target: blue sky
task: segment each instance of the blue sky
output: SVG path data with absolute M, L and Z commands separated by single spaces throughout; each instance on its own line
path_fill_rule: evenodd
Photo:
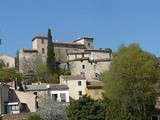
M 31 48 L 31 39 L 36 35 L 46 35 L 48 27 L 52 29 L 54 35 L 54 39 L 61 41 L 70 41 L 74 40 L 79 37 L 83 36 L 94 37 L 95 39 L 95 47 L 100 48 L 110 48 L 115 51 L 121 44 L 127 44 L 135 42 L 140 44 L 144 49 L 153 53 L 160 57 L 160 6 L 160 0 L 94 0 L 0 0 L 0 37 L 3 41 L 0 47 L 0 53 L 6 53 L 14 56 L 17 50 L 21 48 Z

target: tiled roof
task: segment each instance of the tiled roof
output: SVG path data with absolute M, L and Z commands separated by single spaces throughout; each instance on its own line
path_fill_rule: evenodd
M 67 55 L 71 55 L 82 54 L 90 54 L 92 52 L 88 51 L 83 51 L 85 52 L 77 51 L 79 52 L 75 51 L 77 52 L 68 52 Z
M 23 52 L 39 52 L 37 50 L 27 49 L 23 49 Z
M 67 85 L 53 84 L 47 84 L 49 85 L 45 84 L 40 84 L 42 85 L 26 85 L 25 88 L 26 86 L 25 90 L 28 91 L 41 91 L 54 90 L 68 90 L 69 89 Z
M 36 39 L 47 39 L 48 41 L 48 37 L 44 36 L 36 36 L 31 40 L 34 41 Z
M 111 52 L 113 51 L 109 48 L 103 48 L 105 49 L 99 48 L 101 49 L 87 49 L 84 51 L 88 52 L 86 51 L 90 52 L 88 51 L 93 52 Z
M 80 40 L 84 39 L 88 40 L 93 41 L 94 38 L 86 37 L 82 37 L 78 39 L 73 41 L 74 42 L 76 42 Z
M 25 85 L 25 90 L 28 91 L 43 91 L 47 90 L 47 86 L 44 84 L 40 84 L 42 85 Z
M 9 88 L 10 86 L 6 84 L 1 84 L 0 82 L 0 89 L 1 87 L 5 87 Z
M 85 77 L 83 77 L 79 75 L 73 76 L 74 75 L 71 75 L 67 76 L 61 76 L 63 79 L 68 80 L 86 80 Z
M 11 89 L 9 91 L 9 103 L 14 102 L 19 102 L 18 96 L 16 95 L 15 90 Z
M 69 89 L 67 85 L 63 85 L 55 84 L 51 84 L 48 89 L 51 90 L 68 90 Z

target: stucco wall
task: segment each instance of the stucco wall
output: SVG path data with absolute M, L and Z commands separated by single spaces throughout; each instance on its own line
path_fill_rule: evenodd
M 60 103 L 61 101 L 60 94 L 65 94 L 66 100 L 66 102 L 69 102 L 69 91 L 68 90 L 64 91 L 66 90 L 61 90 L 57 91 L 59 90 L 53 90 L 55 91 L 51 90 L 50 93 L 51 97 L 53 94 L 57 94 L 58 96 L 58 98 L 57 98 Z
M 66 80 L 61 77 L 60 78 L 60 84 L 64 84 L 68 86 L 69 88 L 69 95 L 71 98 L 77 100 L 75 99 L 79 99 L 80 95 L 79 97 L 79 91 L 82 91 L 82 95 L 85 95 L 86 93 L 86 80 Z M 80 87 L 78 84 L 78 81 L 82 81 L 80 82 L 82 83 Z

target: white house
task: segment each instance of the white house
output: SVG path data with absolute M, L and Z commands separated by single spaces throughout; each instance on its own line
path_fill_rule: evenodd
M 49 93 L 51 96 L 51 98 L 57 102 L 67 102 L 68 104 L 69 100 L 69 90 L 68 86 L 64 85 L 54 84 L 52 84 L 48 86 L 49 88 L 48 87 Z

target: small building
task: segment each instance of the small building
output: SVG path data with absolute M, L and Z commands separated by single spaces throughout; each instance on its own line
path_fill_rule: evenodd
M 75 76 L 60 76 L 60 84 L 63 85 L 67 85 L 69 88 L 69 94 L 71 99 L 75 99 L 76 100 L 80 98 L 82 96 L 86 94 L 86 81 L 85 77 L 81 76 L 77 76 L 79 75 Z
M 68 86 L 64 85 L 55 84 L 51 84 L 48 89 L 49 91 L 49 93 L 52 99 L 57 102 L 69 103 L 69 90 Z
M 29 92 L 33 94 L 37 95 L 37 99 L 38 97 L 37 101 L 38 103 L 38 99 L 39 100 L 41 96 L 51 97 L 53 101 L 65 103 L 68 103 L 69 101 L 69 89 L 67 85 L 53 84 L 42 84 L 44 83 L 37 85 L 25 85 L 25 92 Z
M 1 54 L 0 57 L 1 61 L 2 59 L 4 63 L 6 68 L 15 68 L 15 58 L 11 56 L 5 54 Z
M 16 114 L 20 113 L 20 107 L 21 105 L 19 100 L 15 92 L 15 90 L 10 88 L 11 87 L 5 84 L 0 84 L 0 97 L 1 95 L 0 100 L 0 115 L 7 114 Z

